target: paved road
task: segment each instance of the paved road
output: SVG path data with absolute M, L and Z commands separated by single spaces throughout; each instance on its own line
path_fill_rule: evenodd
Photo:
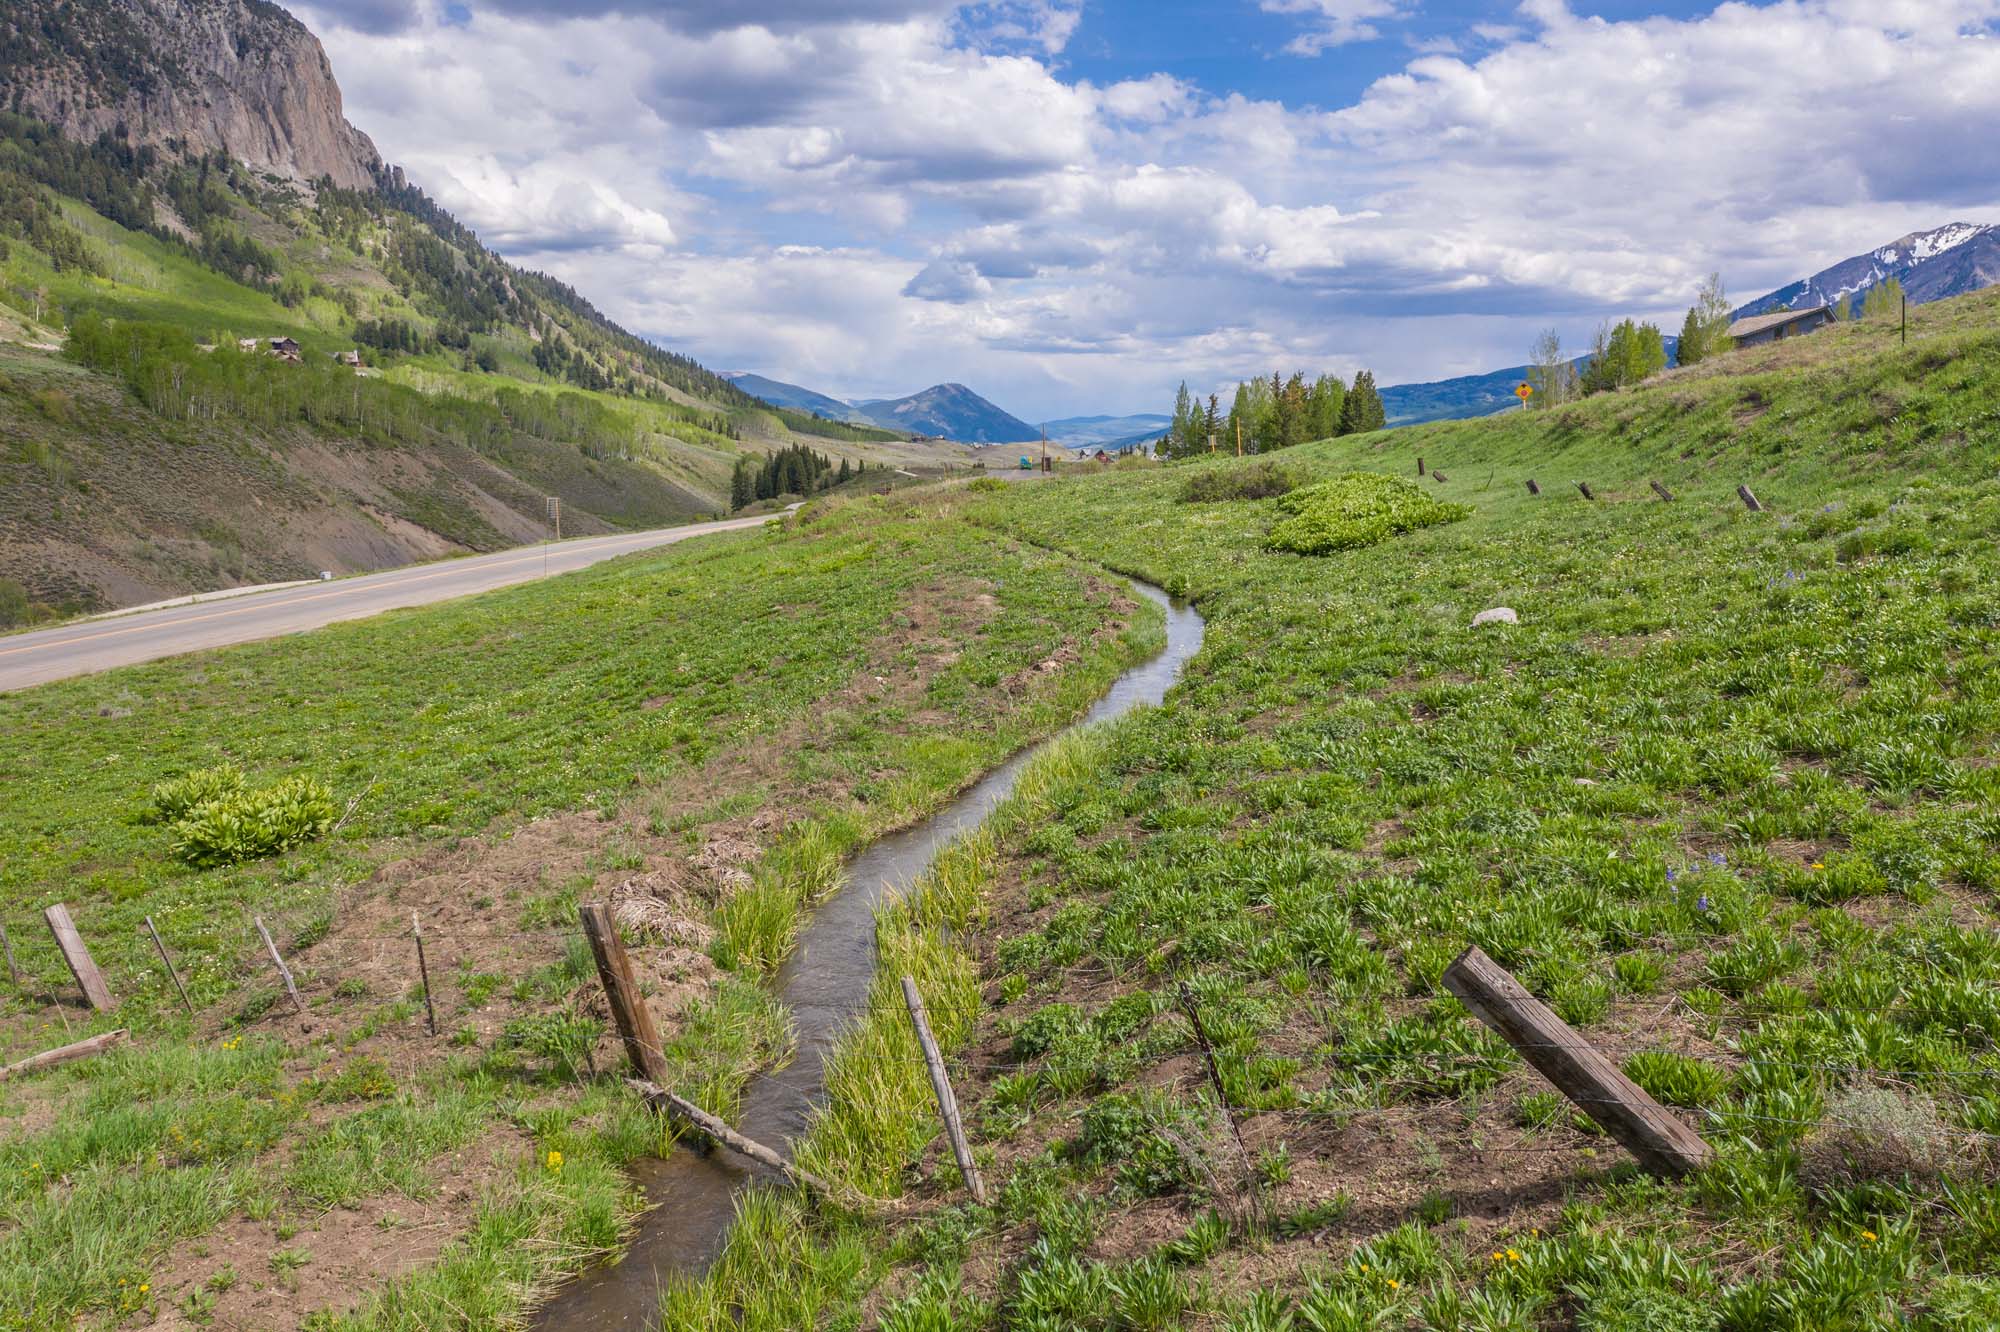
M 176 606 L 0 638 L 0 692 L 193 651 L 269 638 L 502 587 L 579 569 L 617 556 L 708 534 L 755 527 L 769 520 L 765 516 L 582 539 L 453 560 L 213 602 Z

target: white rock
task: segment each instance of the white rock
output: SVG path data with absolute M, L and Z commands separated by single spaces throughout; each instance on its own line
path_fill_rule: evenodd
M 1520 618 L 1513 609 L 1505 607 L 1496 607 L 1479 612 L 1471 621 L 1473 628 L 1491 624 L 1517 624 Z

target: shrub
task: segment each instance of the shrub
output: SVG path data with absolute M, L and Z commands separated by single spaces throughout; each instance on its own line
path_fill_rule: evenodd
M 1265 541 L 1268 549 L 1314 555 L 1375 545 L 1393 536 L 1431 526 L 1459 521 L 1471 515 L 1471 507 L 1437 501 L 1409 480 L 1372 473 L 1355 473 L 1289 493 L 1280 499 L 1279 507 L 1292 516 L 1276 524 Z
M 1297 482 L 1289 472 L 1272 461 L 1264 460 L 1249 465 L 1205 470 L 1190 476 L 1182 487 L 1179 499 L 1184 503 L 1205 503 L 1274 498 L 1283 496 L 1295 490 Z
M 173 854 L 197 869 L 238 863 L 284 852 L 324 835 L 334 824 L 335 810 L 330 790 L 313 778 L 295 775 L 260 791 L 238 790 L 195 806 L 175 824 Z
M 1933 1182 L 1948 1172 L 1957 1146 L 1930 1096 L 1883 1087 L 1862 1085 L 1833 1092 L 1827 1097 L 1825 1118 L 1800 1144 L 1799 1181 L 1817 1191 L 1877 1181 Z
M 1194 1187 L 1203 1166 L 1191 1157 L 1206 1137 L 1199 1113 L 1192 1108 L 1151 1087 L 1134 1093 L 1117 1093 L 1096 1099 L 1083 1114 L 1076 1149 L 1080 1158 L 1097 1165 L 1116 1165 L 1117 1180 L 1140 1194 L 1155 1196 Z
M 156 784 L 152 792 L 153 807 L 150 818 L 152 822 L 173 822 L 184 818 L 202 806 L 227 798 L 239 796 L 245 788 L 243 773 L 232 765 L 225 764 L 214 767 L 190 771 L 177 778 Z
M 969 485 L 969 490 L 980 493 L 996 493 L 1006 489 L 1007 483 L 995 477 L 983 477 L 975 478 Z
M 8 628 L 27 623 L 30 615 L 30 602 L 25 588 L 19 583 L 10 579 L 0 579 L 0 628 Z

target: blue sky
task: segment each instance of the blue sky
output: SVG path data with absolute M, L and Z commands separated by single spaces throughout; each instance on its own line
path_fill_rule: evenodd
M 1208 0 L 352 0 L 295 6 L 325 41 L 356 125 L 506 255 L 569 280 L 624 324 L 720 369 L 749 369 L 845 397 L 895 396 L 943 380 L 963 381 L 1026 418 L 1164 409 L 1181 378 L 1205 392 L 1275 368 L 1417 381 L 1517 364 L 1543 327 L 1579 346 L 1605 317 L 1675 319 L 1712 269 L 1743 299 L 1906 233 L 1955 220 L 2000 221 L 2000 0 L 1772 0 L 1716 6 L 1622 0 Z

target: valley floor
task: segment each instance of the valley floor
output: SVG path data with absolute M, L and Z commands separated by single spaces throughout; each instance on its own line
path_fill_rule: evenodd
M 593 896 L 622 904 L 680 1088 L 723 1115 L 790 1043 L 763 981 L 852 850 L 1070 717 L 1159 631 L 1103 570 L 1137 575 L 1197 600 L 1209 636 L 1166 704 L 1061 744 L 879 924 L 877 985 L 830 1067 L 830 1098 L 795 1150 L 845 1201 L 753 1192 L 714 1271 L 668 1291 L 657 1323 L 682 1329 L 1550 1329 L 1759 1332 L 2000 1324 L 2000 548 L 2000 300 L 1977 297 L 1914 311 L 1910 348 L 1864 325 L 1755 351 L 1564 409 L 1325 441 L 1267 459 L 1113 471 L 1022 487 L 987 480 L 815 506 L 788 524 L 410 616 L 324 631 L 311 658 L 274 642 L 0 698 L 0 882 L 29 983 L 11 999 L 8 1056 L 58 1041 L 64 972 L 25 908 L 67 895 L 140 1036 L 131 1051 L 0 1088 L 0 1327 L 180 1320 L 349 1328 L 505 1327 L 541 1284 L 616 1246 L 633 1201 L 617 1167 L 668 1144 L 624 1086 L 573 910 Z M 1715 1147 L 1715 1164 L 1680 1180 L 1650 1178 L 1440 988 L 1441 972 L 1470 943 L 1494 957 Z M 316 773 L 354 813 L 329 839 L 235 869 L 188 870 L 145 816 L 152 782 L 226 758 L 256 777 Z M 1321 556 L 1269 548 L 1290 498 L 1244 498 L 1361 471 L 1415 479 L 1419 457 L 1444 523 Z M 896 977 L 915 975 L 947 1053 L 991 1201 L 972 1205 L 943 1144 Z M 307 1014 L 290 1014 L 243 915 L 261 913 L 306 973 Z M 150 914 L 190 975 L 200 1017 L 184 1020 L 140 930 Z M 441 1037 L 431 1040 L 411 971 L 410 911 L 425 919 Z M 1368 513 L 1307 530 L 1366 542 Z

